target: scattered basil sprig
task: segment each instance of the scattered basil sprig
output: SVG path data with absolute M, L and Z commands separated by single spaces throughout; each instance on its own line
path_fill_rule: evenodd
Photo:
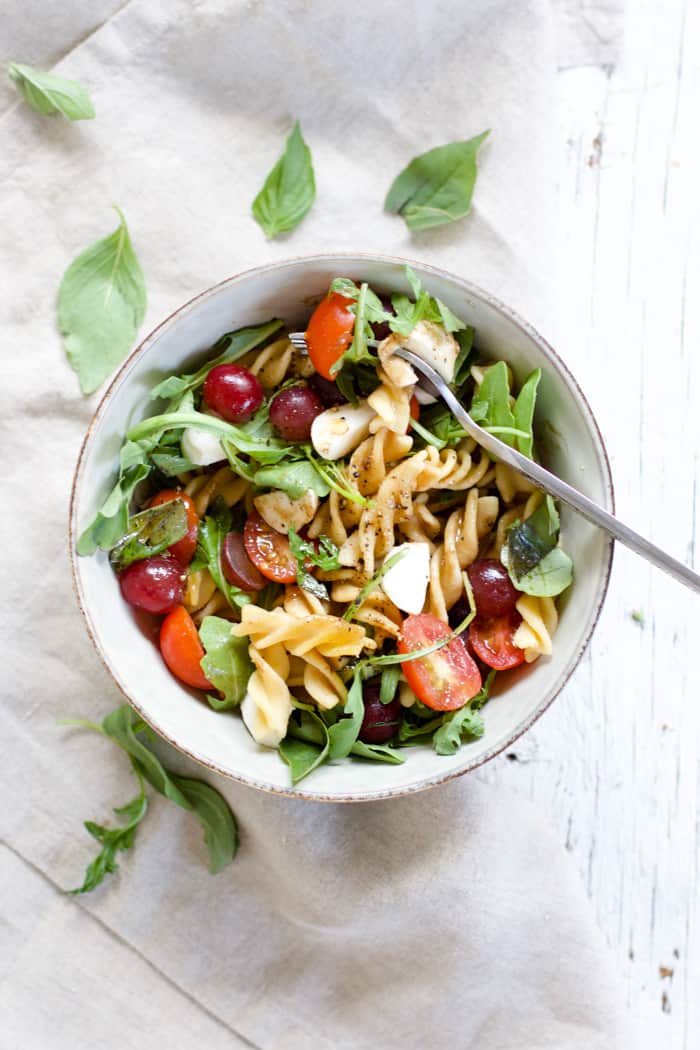
M 477 172 L 477 155 L 480 147 L 490 133 L 487 131 L 469 140 L 450 143 L 433 149 L 414 158 L 397 177 L 390 188 L 385 201 L 385 210 L 401 214 L 410 230 L 426 229 L 455 221 L 465 216 L 470 208 Z
M 288 138 L 284 152 L 270 172 L 261 190 L 253 202 L 252 209 L 254 217 L 268 238 L 273 238 L 280 233 L 292 230 L 299 224 L 309 211 L 315 199 L 315 181 L 311 153 L 303 138 L 298 120 Z
M 135 561 L 144 559 L 161 553 L 184 537 L 188 529 L 188 519 L 187 510 L 182 499 L 174 499 L 166 503 L 142 511 L 130 517 L 126 531 L 110 551 L 110 561 L 119 572 Z
M 8 76 L 24 99 L 35 111 L 43 115 L 55 115 L 60 113 L 72 121 L 95 118 L 95 109 L 86 87 L 79 82 L 38 70 L 28 65 L 14 62 L 8 65 Z
M 79 720 L 62 723 L 91 729 L 109 738 L 128 754 L 141 791 L 131 802 L 115 811 L 120 815 L 128 817 L 127 824 L 120 828 L 111 829 L 86 821 L 86 828 L 102 845 L 102 850 L 88 867 L 82 887 L 70 892 L 78 893 L 89 892 L 102 882 L 104 876 L 117 870 L 115 858 L 117 851 L 129 849 L 133 844 L 136 830 L 147 809 L 143 780 L 147 781 L 161 794 L 185 810 L 193 812 L 202 826 L 209 855 L 209 869 L 211 874 L 218 873 L 233 860 L 238 847 L 238 835 L 235 819 L 226 801 L 214 788 L 199 780 L 183 777 L 169 772 L 142 738 L 149 730 L 129 705 L 125 704 L 112 711 L 100 724 Z
M 143 274 L 131 242 L 123 213 L 116 207 L 120 222 L 116 230 L 81 253 L 66 270 L 60 286 L 58 298 L 58 321 L 68 359 L 78 376 L 82 392 L 86 394 L 94 392 L 114 368 L 120 363 L 132 344 L 146 310 L 146 292 Z

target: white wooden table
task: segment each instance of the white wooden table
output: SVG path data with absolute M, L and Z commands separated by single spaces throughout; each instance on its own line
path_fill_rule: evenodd
M 563 310 L 554 342 L 587 391 L 611 455 L 619 515 L 681 559 L 700 566 L 700 250 L 697 200 L 700 193 L 700 4 L 691 0 L 669 0 L 662 4 L 628 0 L 623 56 L 615 68 L 567 68 L 558 73 L 565 113 L 561 141 L 559 293 Z M 688 1049 L 700 1047 L 700 660 L 700 599 L 618 546 L 607 603 L 593 641 L 574 679 L 538 725 L 507 754 L 480 773 L 483 779 L 507 784 L 548 811 L 581 873 L 601 927 L 625 977 L 628 1005 L 640 1022 L 644 1048 Z

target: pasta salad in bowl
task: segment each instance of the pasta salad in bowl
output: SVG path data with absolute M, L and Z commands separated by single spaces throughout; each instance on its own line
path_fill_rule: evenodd
M 556 504 L 505 465 L 493 461 L 463 430 L 445 406 L 419 387 L 415 371 L 395 350 L 409 348 L 438 371 L 481 425 L 529 456 L 545 456 L 562 475 L 566 459 L 600 502 L 612 502 L 609 469 L 598 431 L 580 391 L 539 336 L 483 292 L 428 267 L 375 257 L 337 256 L 273 264 L 222 284 L 180 310 L 132 354 L 103 399 L 81 453 L 76 476 L 71 523 L 77 589 L 93 638 L 120 686 L 145 720 L 180 749 L 211 768 L 257 786 L 312 798 L 359 799 L 405 793 L 467 771 L 508 745 L 547 706 L 580 656 L 604 596 L 612 546 L 585 523 L 566 513 L 562 526 Z

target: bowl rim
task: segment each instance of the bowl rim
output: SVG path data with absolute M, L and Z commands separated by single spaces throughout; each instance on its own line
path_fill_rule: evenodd
M 462 767 L 436 774 L 413 784 L 376 791 L 352 792 L 330 795 L 307 788 L 278 787 L 261 780 L 226 769 L 171 737 L 166 729 L 154 722 L 138 701 L 127 690 L 105 654 L 90 616 L 81 583 L 77 551 L 77 503 L 88 449 L 114 392 L 138 361 L 161 336 L 199 303 L 215 295 L 223 288 L 265 273 L 338 260 L 375 262 L 400 266 L 412 266 L 459 286 L 467 293 L 481 300 L 525 333 L 565 376 L 576 395 L 593 438 L 603 475 L 607 508 L 614 513 L 615 497 L 610 460 L 599 425 L 583 390 L 565 362 L 534 326 L 497 297 L 473 282 L 447 270 L 421 260 L 375 252 L 343 250 L 291 257 L 250 267 L 220 281 L 192 297 L 173 311 L 143 338 L 120 365 L 101 396 L 81 443 L 71 485 L 69 507 L 68 538 L 73 590 L 93 646 L 116 687 L 144 721 L 164 740 L 182 754 L 214 773 L 241 784 L 273 795 L 308 801 L 337 803 L 366 802 L 411 795 L 446 783 L 479 768 L 510 747 L 543 715 L 571 678 L 587 648 L 599 620 L 608 589 L 614 554 L 614 540 L 606 537 L 601 578 L 587 632 L 557 680 L 530 715 L 504 740 Z

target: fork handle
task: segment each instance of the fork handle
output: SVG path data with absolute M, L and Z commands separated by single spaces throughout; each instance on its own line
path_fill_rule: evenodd
M 700 594 L 700 575 L 688 566 L 677 560 L 643 537 L 575 488 L 525 456 L 496 438 L 474 422 L 446 385 L 439 392 L 453 414 L 466 430 L 490 455 L 512 467 L 541 489 L 576 509 L 583 517 L 614 537 L 624 545 L 696 592 Z

